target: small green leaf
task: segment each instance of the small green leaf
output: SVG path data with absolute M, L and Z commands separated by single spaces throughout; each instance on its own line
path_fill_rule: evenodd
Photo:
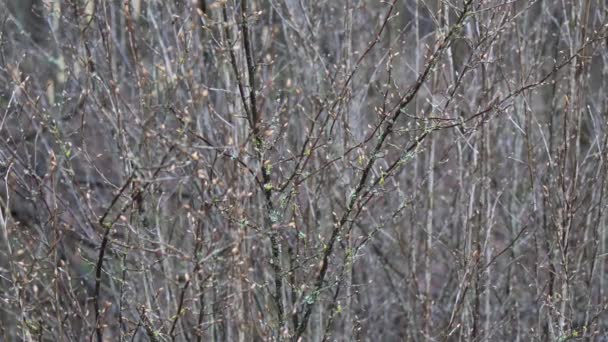
M 358 162 L 359 166 L 362 166 L 364 162 L 364 157 L 363 155 L 359 155 L 357 159 L 357 164 Z

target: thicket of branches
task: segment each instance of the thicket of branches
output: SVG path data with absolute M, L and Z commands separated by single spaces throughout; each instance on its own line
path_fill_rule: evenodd
M 197 0 L 193 1 L 115 0 L 3 0 L 0 4 L 0 340 L 50 341 L 365 340 L 451 341 L 600 339 L 607 332 L 608 251 L 606 185 L 608 149 L 608 7 L 605 1 L 399 0 Z

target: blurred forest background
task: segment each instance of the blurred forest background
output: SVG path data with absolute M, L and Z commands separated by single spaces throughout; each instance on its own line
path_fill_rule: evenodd
M 608 339 L 608 227 L 606 190 L 608 147 L 608 2 L 592 0 L 69 0 L 0 0 L 0 341 L 551 341 Z

